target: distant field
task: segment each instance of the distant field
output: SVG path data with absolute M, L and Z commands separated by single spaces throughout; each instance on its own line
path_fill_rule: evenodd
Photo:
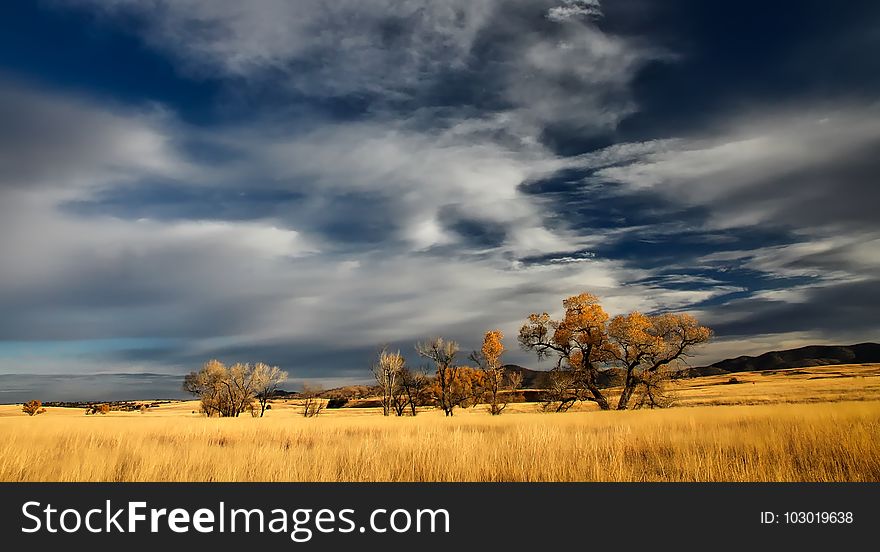
M 598 412 L 591 406 L 563 414 L 536 413 L 536 404 L 514 404 L 500 417 L 489 417 L 480 407 L 459 411 L 452 419 L 430 410 L 414 418 L 384 418 L 374 409 L 330 409 L 314 420 L 299 416 L 296 401 L 276 402 L 265 418 L 208 419 L 194 413 L 198 404 L 192 401 L 167 404 L 147 412 L 112 412 L 105 416 L 84 416 L 82 409 L 49 408 L 47 413 L 30 419 L 13 405 L 0 406 L 0 480 L 7 481 L 880 481 L 880 365 L 847 365 L 699 378 L 680 382 L 675 390 L 680 407 L 654 411 Z M 741 383 L 729 384 L 730 376 Z

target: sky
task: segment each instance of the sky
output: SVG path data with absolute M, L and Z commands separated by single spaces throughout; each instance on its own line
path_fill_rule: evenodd
M 276 364 L 291 373 L 291 388 L 306 382 L 327 386 L 366 382 L 377 345 L 397 347 L 417 366 L 414 343 L 437 335 L 455 339 L 465 352 L 478 347 L 484 331 L 499 327 L 506 336 L 506 361 L 548 369 L 516 346 L 515 335 L 530 311 L 560 315 L 562 298 L 586 291 L 597 295 L 609 313 L 689 311 L 716 334 L 691 360 L 692 365 L 808 344 L 849 344 L 880 339 L 880 3 L 875 2 L 644 0 L 263 0 L 45 0 L 0 4 L 0 402 L 30 399 L 38 380 L 44 400 L 180 394 L 178 378 L 209 359 Z

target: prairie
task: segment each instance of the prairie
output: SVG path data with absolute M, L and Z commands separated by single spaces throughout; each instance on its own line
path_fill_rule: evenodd
M 373 408 L 325 410 L 318 418 L 302 418 L 296 401 L 277 401 L 264 418 L 206 418 L 195 413 L 197 403 L 190 401 L 166 404 L 145 413 L 123 412 L 84 417 L 82 409 L 50 408 L 46 414 L 28 418 L 17 405 L 0 406 L 0 481 L 855 481 L 880 481 L 880 365 L 849 365 L 734 374 L 739 383 L 729 383 L 730 376 L 715 376 L 682 381 L 676 386 L 677 406 L 670 409 L 598 412 L 590 404 L 563 414 L 538 413 L 534 404 L 512 404 L 501 416 L 491 417 L 479 407 L 458 411 L 452 419 L 430 409 L 413 418 L 384 418 Z

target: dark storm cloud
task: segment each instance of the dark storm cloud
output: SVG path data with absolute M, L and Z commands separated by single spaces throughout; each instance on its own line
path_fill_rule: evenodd
M 715 322 L 714 327 L 719 334 L 729 337 L 794 332 L 818 332 L 837 336 L 864 335 L 866 331 L 880 336 L 880 323 L 877 318 L 877 313 L 880 308 L 880 278 L 861 281 L 841 283 L 806 289 L 803 298 L 795 302 L 760 298 L 750 298 L 724 306 L 724 316 L 739 316 L 736 320 Z
M 447 205 L 439 211 L 439 217 L 445 227 L 464 239 L 464 245 L 477 248 L 501 246 L 504 242 L 506 237 L 506 230 L 504 225 L 490 220 L 479 219 L 462 212 L 460 206 L 452 205 Z
M 876 206 L 880 204 L 880 130 L 875 134 L 861 136 L 832 158 L 822 159 L 821 151 L 816 152 L 819 160 L 804 167 L 796 167 L 786 174 L 766 179 L 757 174 L 753 185 L 731 193 L 724 200 L 727 209 L 743 209 L 755 204 L 777 203 L 773 215 L 775 221 L 795 227 L 819 227 L 826 226 L 854 231 L 878 230 L 878 215 Z M 870 117 L 880 115 L 875 109 L 865 113 Z
M 766 3 L 759 0 L 740 2 L 704 2 L 697 0 L 680 0 L 672 2 L 650 2 L 642 0 L 621 0 L 604 6 L 603 28 L 665 46 L 677 54 L 673 61 L 649 63 L 632 82 L 632 91 L 640 109 L 620 124 L 617 140 L 638 140 L 701 133 L 731 117 L 756 109 L 822 102 L 835 97 L 847 102 L 875 101 L 880 91 L 880 58 L 865 53 L 880 50 L 880 38 L 875 29 L 880 16 L 880 4 L 866 0 L 833 5 L 817 0 Z
M 118 178 L 127 173 L 148 170 L 162 170 L 158 157 L 161 153 L 164 138 L 155 129 L 161 114 L 147 109 L 100 110 L 76 97 L 67 98 L 32 90 L 18 81 L 0 79 L 0 120 L 4 121 L 0 135 L 0 190 L 7 188 L 28 189 L 57 187 L 80 178 L 89 178 L 82 185 L 97 185 L 109 178 Z
M 677 264 L 693 263 L 701 256 L 715 252 L 745 250 L 772 245 L 795 243 L 798 239 L 788 228 L 776 222 L 756 227 L 731 228 L 722 230 L 705 228 L 713 208 L 708 205 L 687 205 L 656 190 L 648 189 L 627 189 L 617 185 L 595 180 L 595 170 L 566 169 L 550 176 L 523 184 L 521 190 L 545 203 L 549 217 L 547 226 L 570 230 L 583 234 L 594 232 L 601 233 L 604 239 L 590 252 L 594 255 L 628 261 L 639 267 L 653 268 Z
M 553 216 L 548 221 L 548 225 L 557 225 L 579 231 L 620 229 L 661 225 L 674 221 L 680 224 L 698 226 L 705 221 L 707 214 L 706 207 L 683 205 L 652 190 L 625 190 L 613 184 L 593 181 L 594 170 L 567 169 L 548 177 L 525 183 L 520 188 L 522 192 L 533 196 L 548 205 L 547 212 Z
M 305 193 L 283 189 L 279 190 L 256 190 L 246 191 L 218 188 L 193 188 L 174 182 L 144 182 L 132 186 L 115 188 L 102 191 L 88 198 L 67 202 L 60 207 L 67 212 L 81 216 L 115 216 L 131 219 L 148 218 L 162 220 L 216 219 L 221 220 L 252 220 L 282 216 L 305 198 Z
M 60 206 L 67 212 L 81 216 L 107 215 L 133 219 L 146 218 L 158 220 L 206 220 L 251 221 L 270 220 L 292 228 L 307 227 L 312 234 L 343 249 L 352 246 L 374 244 L 391 241 L 399 231 L 399 224 L 390 214 L 393 210 L 390 199 L 377 192 L 347 192 L 323 195 L 311 194 L 299 188 L 264 189 L 241 186 L 192 188 L 173 182 L 143 182 L 134 186 L 116 188 L 98 193 L 88 199 L 68 202 Z

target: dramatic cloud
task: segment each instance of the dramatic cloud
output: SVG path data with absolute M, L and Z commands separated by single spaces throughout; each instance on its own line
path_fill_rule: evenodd
M 772 26 L 748 31 L 757 47 L 730 58 L 728 30 L 699 4 L 653 7 L 636 0 L 602 4 L 592 0 L 312 1 L 291 2 L 59 0 L 46 7 L 47 17 L 81 17 L 84 44 L 97 35 L 135 70 L 147 54 L 157 57 L 160 100 L 84 73 L 70 77 L 59 60 L 36 79 L 4 67 L 0 83 L 0 245 L 5 271 L 0 283 L 0 373 L 179 372 L 212 357 L 280 363 L 297 378 L 336 383 L 366 379 L 368 359 L 376 345 L 390 341 L 409 354 L 415 341 L 440 333 L 475 348 L 482 331 L 499 326 L 509 337 L 509 361 L 535 365 L 511 340 L 526 313 L 560 309 L 562 297 L 583 291 L 597 293 L 610 311 L 692 310 L 716 329 L 719 337 L 695 362 L 808 342 L 869 340 L 880 328 L 872 315 L 880 306 L 877 219 L 880 130 L 874 83 L 853 59 L 852 41 L 871 46 L 873 37 L 860 25 L 820 31 L 826 51 L 807 72 L 788 56 L 815 50 L 810 37 L 793 33 L 782 48 Z M 815 17 L 808 5 L 790 14 L 766 13 L 767 21 Z M 66 53 L 88 69 L 91 49 Z M 787 76 L 771 90 L 766 76 L 777 68 Z M 831 66 L 849 68 L 830 89 Z

